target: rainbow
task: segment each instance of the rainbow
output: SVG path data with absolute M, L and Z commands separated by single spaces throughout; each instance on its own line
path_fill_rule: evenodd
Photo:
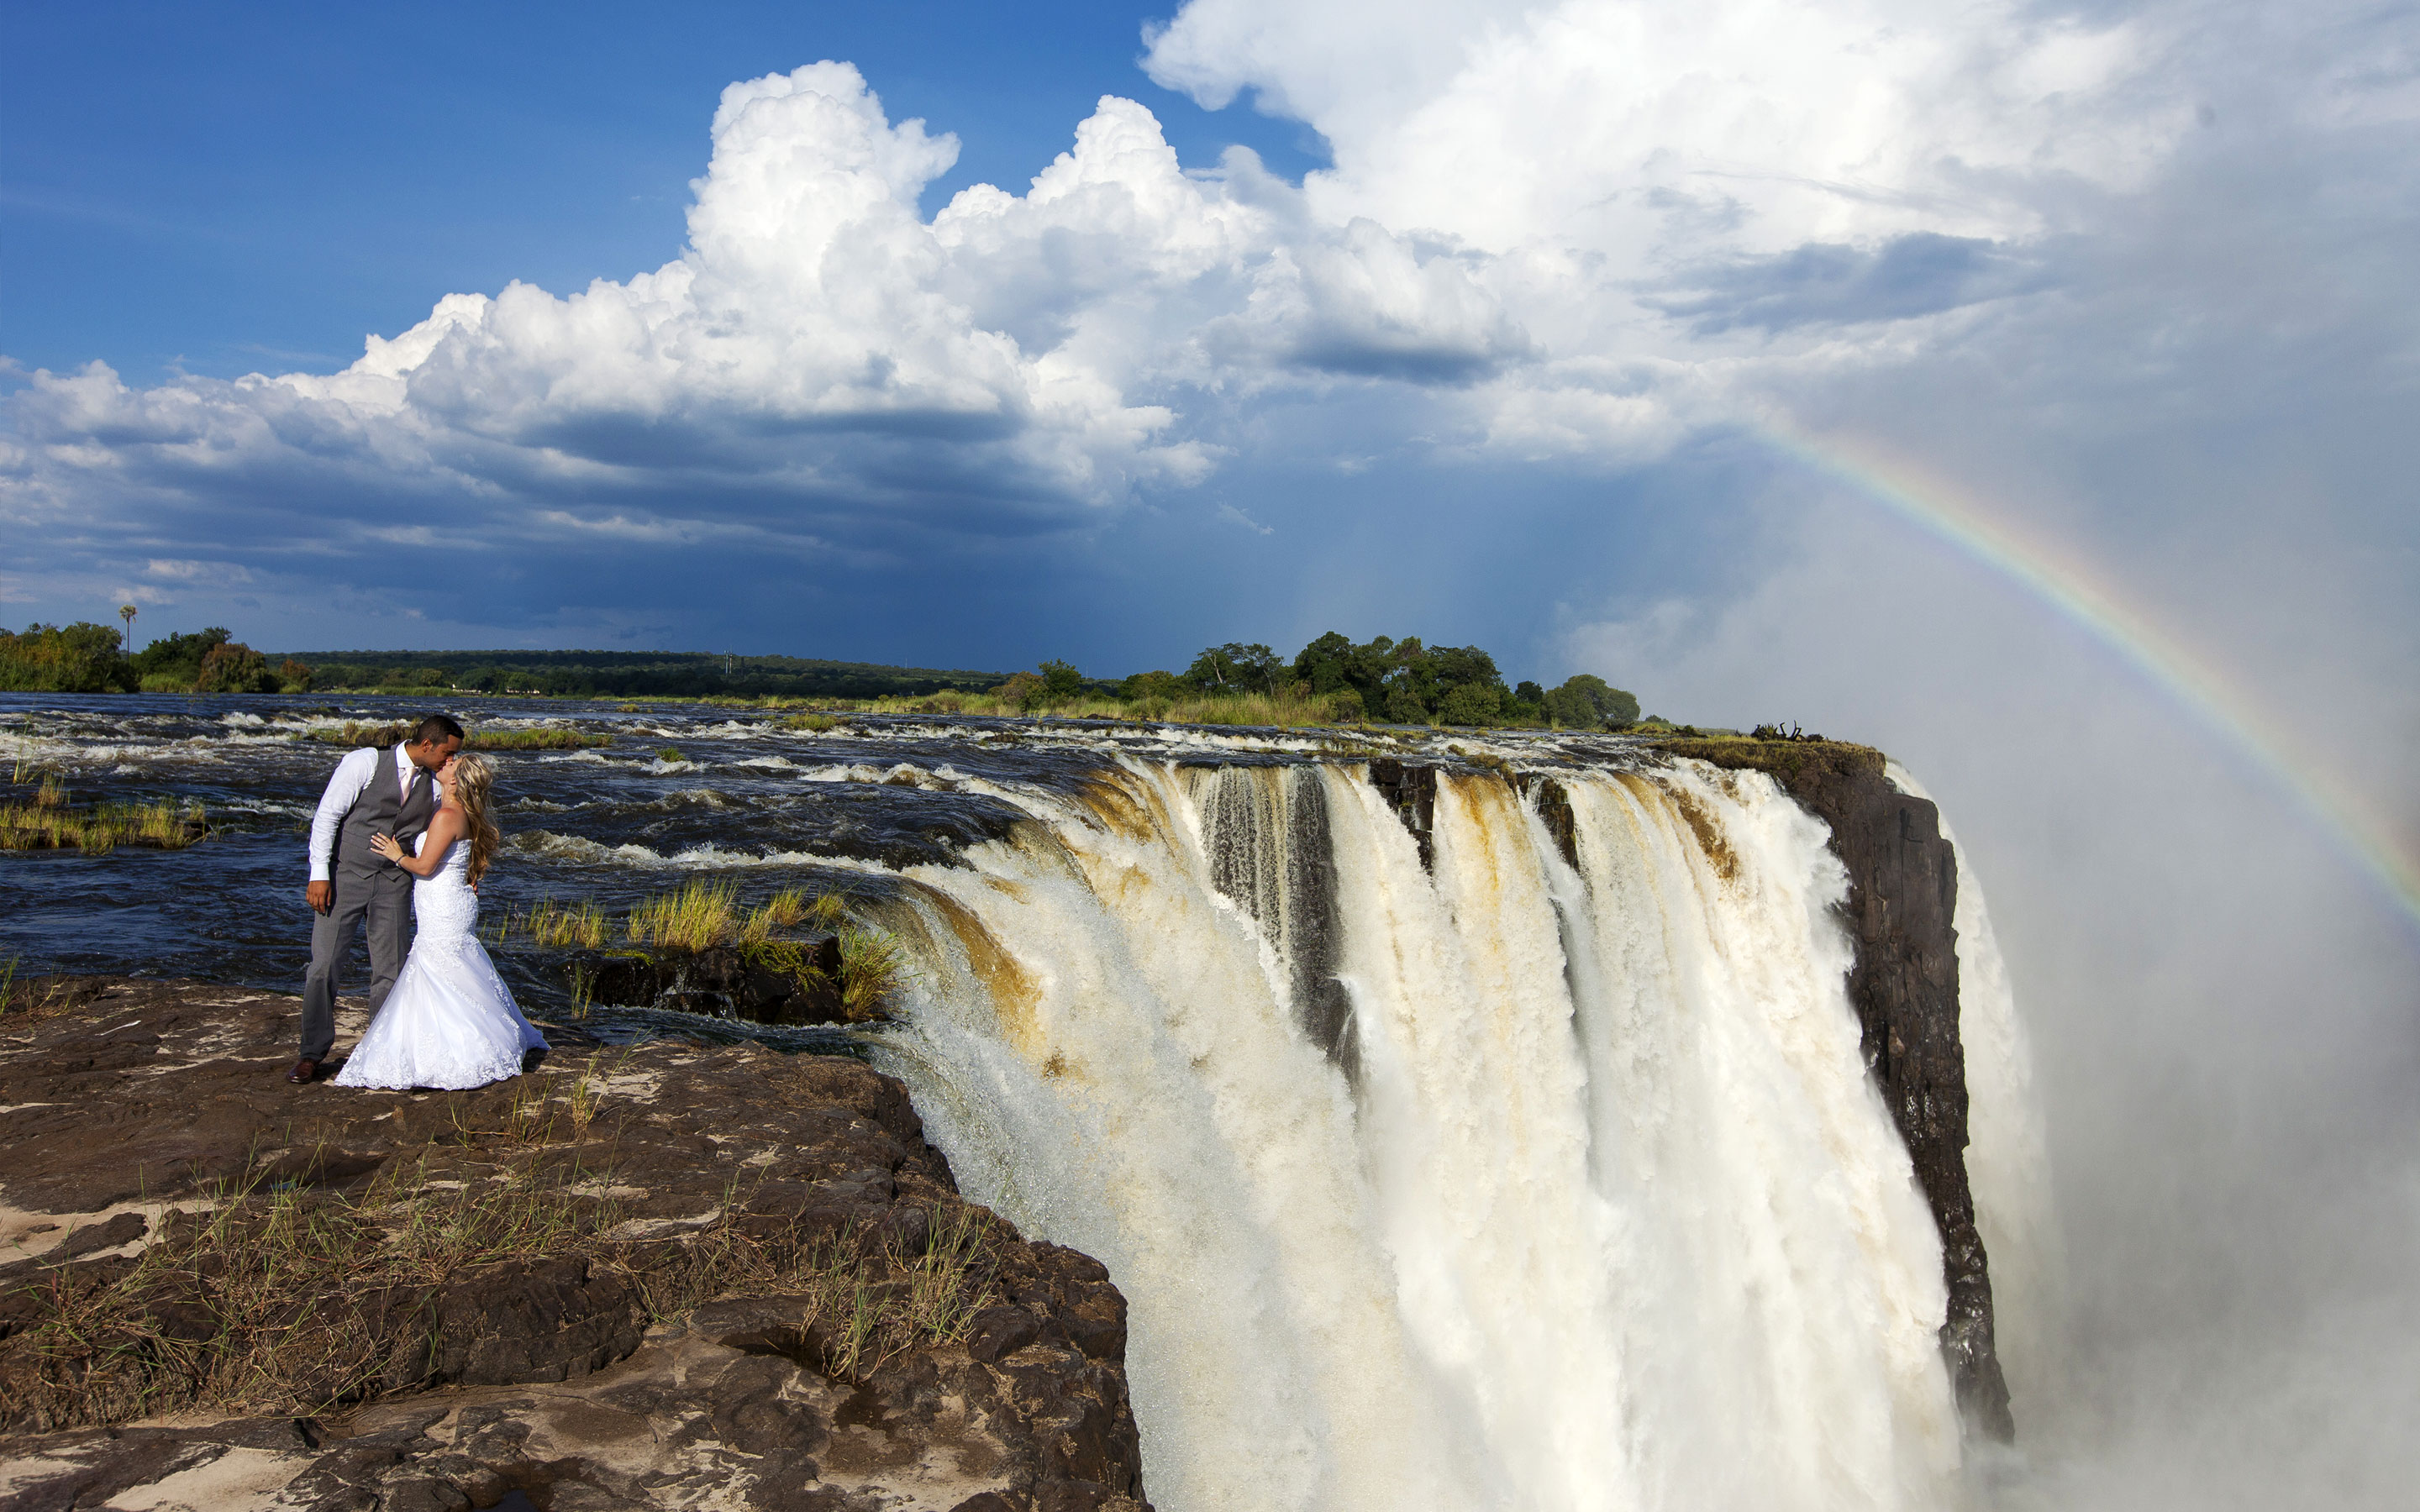
M 2287 794 L 2355 868 L 2381 887 L 2409 924 L 2420 931 L 2420 861 L 2391 842 L 2391 827 L 2349 795 L 2324 782 L 2274 739 L 2249 694 L 2151 616 L 2129 605 L 2111 581 L 2075 552 L 2022 532 L 2000 512 L 1988 511 L 1970 494 L 1869 440 L 1832 434 L 1815 437 L 1767 424 L 1757 432 L 1767 446 L 1884 505 L 1916 527 L 2012 582 L 2103 645 Z

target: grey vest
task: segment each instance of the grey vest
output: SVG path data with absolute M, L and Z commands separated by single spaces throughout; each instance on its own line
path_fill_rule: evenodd
M 433 777 L 417 770 L 409 803 L 399 791 L 392 747 L 382 750 L 372 781 L 343 817 L 337 831 L 335 869 L 363 877 L 382 873 L 402 877 L 401 869 L 379 856 L 369 844 L 373 836 L 390 833 L 410 852 L 412 839 L 425 832 L 435 811 Z

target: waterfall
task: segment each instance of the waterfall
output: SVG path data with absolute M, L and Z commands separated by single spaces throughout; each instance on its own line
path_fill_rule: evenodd
M 908 870 L 894 918 L 924 968 L 908 1026 L 885 1049 L 969 1191 L 1033 1233 L 1101 1257 L 1130 1299 L 1129 1372 L 1153 1500 L 1169 1512 L 1935 1507 L 1955 1497 L 1960 1427 L 1935 1336 L 1946 1304 L 1938 1238 L 1889 1118 L 1865 1072 L 1843 979 L 1852 949 L 1833 912 L 1847 885 L 1823 828 L 1761 776 L 1696 766 L 1560 773 L 1543 790 L 1486 770 L 1439 771 L 1422 836 L 1357 765 L 1191 766 L 1123 756 L 1080 795 L 1015 790 L 1031 821 L 953 866 Z

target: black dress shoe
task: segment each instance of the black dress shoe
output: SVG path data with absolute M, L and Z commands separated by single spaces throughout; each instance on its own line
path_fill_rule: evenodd
M 286 1080 L 296 1085 L 307 1085 L 315 1080 L 318 1070 L 318 1062 L 307 1057 L 299 1059 L 286 1074 Z

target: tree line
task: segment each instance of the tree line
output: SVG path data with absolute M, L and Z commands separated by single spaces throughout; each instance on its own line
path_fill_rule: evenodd
M 1092 696 L 1131 703 L 1175 700 L 1189 695 L 1252 695 L 1325 701 L 1333 720 L 1474 726 L 1508 725 L 1622 729 L 1638 722 L 1641 709 L 1636 697 L 1593 674 L 1576 674 L 1550 690 L 1530 680 L 1509 686 L 1492 655 L 1480 647 L 1427 646 L 1419 639 L 1380 637 L 1359 644 L 1331 631 L 1312 640 L 1289 661 L 1264 644 L 1231 642 L 1204 649 L 1181 673 L 1156 670 L 1111 681 L 1086 678 L 1071 662 L 1045 661 L 1033 671 L 1016 673 L 998 690 L 1010 702 L 1028 711 L 1068 705 Z
M 83 621 L 63 626 L 36 623 L 18 634 L 0 629 L 0 690 L 87 693 L 153 691 L 220 693 L 307 692 L 315 682 L 311 667 L 290 657 L 273 666 L 265 655 L 233 639 L 230 630 L 221 626 L 155 639 L 140 652 L 130 655 L 121 631 L 104 625 Z
M 109 625 L 86 622 L 0 632 L 0 691 L 260 693 L 419 688 L 560 696 L 786 697 L 866 699 L 988 689 L 1011 707 L 1031 711 L 1067 706 L 1088 699 L 1148 705 L 1189 698 L 1256 697 L 1316 702 L 1331 721 L 1623 729 L 1640 721 L 1638 700 L 1592 674 L 1575 675 L 1550 690 L 1530 680 L 1509 685 L 1491 654 L 1477 646 L 1427 646 L 1419 639 L 1378 637 L 1360 644 L 1335 631 L 1317 637 L 1288 661 L 1264 644 L 1233 642 L 1204 648 L 1183 671 L 1151 671 L 1114 680 L 1088 678 L 1068 661 L 1052 660 L 1002 681 L 998 674 L 768 656 L 653 652 L 322 653 L 275 661 L 217 627 L 158 638 L 130 656 L 129 636 Z

